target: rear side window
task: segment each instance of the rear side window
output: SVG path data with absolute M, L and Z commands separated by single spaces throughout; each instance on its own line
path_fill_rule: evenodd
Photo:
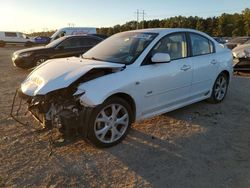
M 86 38 L 81 38 L 80 41 L 81 46 L 85 47 L 92 46 L 93 46 L 99 43 L 101 41 L 98 39 L 88 37 L 84 37 Z
M 13 32 L 5 32 L 5 36 L 8 37 L 17 37 L 17 33 Z
M 213 43 L 208 39 L 207 38 L 197 34 L 191 33 L 190 32 L 190 36 L 192 51 L 192 55 L 195 56 L 209 54 L 214 52 L 214 50 Z

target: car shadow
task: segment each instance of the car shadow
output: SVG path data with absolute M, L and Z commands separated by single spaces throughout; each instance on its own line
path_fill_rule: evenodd
M 243 121 L 241 126 L 231 123 L 227 117 L 231 115 L 237 120 L 237 116 L 235 112 L 240 109 L 235 108 L 228 111 L 229 100 L 233 97 L 229 96 L 223 103 L 215 105 L 204 102 L 200 102 L 174 111 L 163 115 L 160 119 L 156 118 L 141 123 L 141 125 L 135 125 L 132 129 L 126 140 L 118 146 L 106 150 L 120 160 L 138 175 L 149 182 L 152 187 L 190 187 L 240 187 L 249 186 L 250 173 L 249 168 L 250 164 L 249 160 L 250 154 L 248 151 L 247 139 L 249 141 L 247 134 L 240 134 L 245 128 L 249 120 Z M 234 131 L 239 131 L 239 135 L 243 138 L 236 138 Z M 238 174 L 238 170 L 246 172 L 243 176 Z M 237 145 L 241 145 L 239 149 Z M 244 163 L 245 167 L 241 167 Z

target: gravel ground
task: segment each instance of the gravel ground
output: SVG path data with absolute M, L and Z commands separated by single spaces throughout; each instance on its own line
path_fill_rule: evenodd
M 9 117 L 10 107 L 15 89 L 29 72 L 12 67 L 10 56 L 15 49 L 7 48 L 0 48 L 0 102 L 1 106 L 0 115 L 0 187 L 66 187 L 70 186 L 77 187 L 162 187 L 199 188 L 203 187 L 212 188 L 250 188 L 250 81 L 250 77 L 242 76 L 235 76 L 232 80 L 227 97 L 223 103 L 216 105 L 202 102 L 144 121 L 134 124 L 127 138 L 120 144 L 114 147 L 106 149 L 98 149 L 88 144 L 79 137 L 54 146 L 52 156 L 49 157 L 48 139 L 49 133 L 39 131 L 29 126 L 21 126 Z

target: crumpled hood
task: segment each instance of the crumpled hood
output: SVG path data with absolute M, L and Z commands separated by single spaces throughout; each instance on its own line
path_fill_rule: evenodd
M 69 58 L 64 58 L 49 60 L 32 71 L 26 79 L 21 85 L 21 89 L 24 94 L 31 96 L 48 94 L 46 93 L 59 89 L 65 88 L 92 69 L 95 68 L 121 68 L 125 66 L 123 64 L 119 64 L 99 61 L 91 60 L 84 59 L 75 57 Z
M 235 47 L 232 51 L 234 57 L 237 58 L 241 58 L 250 57 L 250 44 L 244 44 L 237 47 Z

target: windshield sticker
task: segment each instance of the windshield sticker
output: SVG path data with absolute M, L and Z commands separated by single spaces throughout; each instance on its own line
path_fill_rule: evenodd
M 143 34 L 138 34 L 132 37 L 135 38 L 148 40 L 151 40 L 152 36 L 153 35 L 145 34 L 141 33 Z

